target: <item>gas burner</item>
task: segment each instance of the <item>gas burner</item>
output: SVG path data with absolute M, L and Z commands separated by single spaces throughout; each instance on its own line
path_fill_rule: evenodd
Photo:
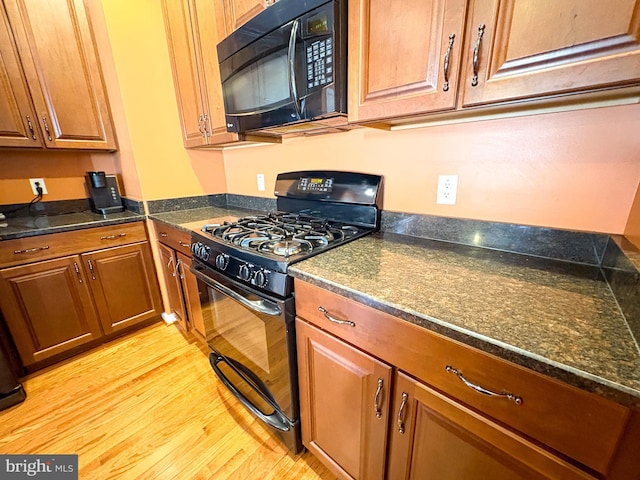
M 310 251 L 313 249 L 313 244 L 309 241 L 298 239 L 293 239 L 291 240 L 275 241 L 265 242 L 261 243 L 258 248 L 259 251 L 265 253 L 273 253 L 273 254 L 281 257 L 288 258 L 291 256 Z

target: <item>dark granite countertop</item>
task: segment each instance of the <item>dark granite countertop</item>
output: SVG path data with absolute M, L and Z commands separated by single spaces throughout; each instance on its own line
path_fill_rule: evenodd
M 206 223 L 221 223 L 226 220 L 233 221 L 241 217 L 254 214 L 264 214 L 265 212 L 257 210 L 238 208 L 216 207 L 204 207 L 150 214 L 150 219 L 159 221 L 171 226 L 185 231 L 198 230 Z
M 544 374 L 626 405 L 640 406 L 640 352 L 612 292 L 598 267 L 546 259 L 387 233 L 379 233 L 355 241 L 290 266 L 288 271 L 296 277 Z
M 8 227 L 0 227 L 0 240 L 8 240 L 55 233 L 126 223 L 144 220 L 145 216 L 127 210 L 120 212 L 103 215 L 88 210 L 80 212 L 52 215 L 29 216 L 10 218 L 0 221 L 0 223 L 6 223 Z

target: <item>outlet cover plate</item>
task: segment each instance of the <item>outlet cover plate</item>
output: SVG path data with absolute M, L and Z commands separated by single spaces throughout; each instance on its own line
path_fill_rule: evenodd
M 265 191 L 265 179 L 264 174 L 257 174 L 257 183 L 258 191 Z
M 436 203 L 446 205 L 455 205 L 456 203 L 458 180 L 458 175 L 440 175 L 438 178 L 438 183 Z
M 38 192 L 37 192 L 35 183 L 38 182 L 43 191 L 43 195 L 48 193 L 46 186 L 46 185 L 43 178 L 30 178 L 29 181 L 34 195 L 38 195 Z

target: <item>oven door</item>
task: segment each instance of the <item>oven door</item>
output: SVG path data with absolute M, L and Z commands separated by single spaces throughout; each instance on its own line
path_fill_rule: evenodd
M 299 417 L 293 298 L 283 300 L 266 296 L 221 275 L 195 259 L 191 269 L 198 279 L 199 296 L 204 322 L 207 342 L 212 352 L 209 358 L 212 367 L 217 376 L 236 398 L 258 418 L 280 434 L 291 449 L 299 450 Z

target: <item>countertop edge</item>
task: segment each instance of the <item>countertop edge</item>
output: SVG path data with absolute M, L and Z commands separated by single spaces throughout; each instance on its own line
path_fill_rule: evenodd
M 291 265 L 288 270 L 289 274 L 295 278 L 309 283 L 419 326 L 523 367 L 588 392 L 628 407 L 640 408 L 640 391 L 627 387 L 578 369 L 545 358 L 472 331 L 461 328 L 439 319 L 398 307 L 370 296 L 364 293 L 306 272 L 297 265 Z

